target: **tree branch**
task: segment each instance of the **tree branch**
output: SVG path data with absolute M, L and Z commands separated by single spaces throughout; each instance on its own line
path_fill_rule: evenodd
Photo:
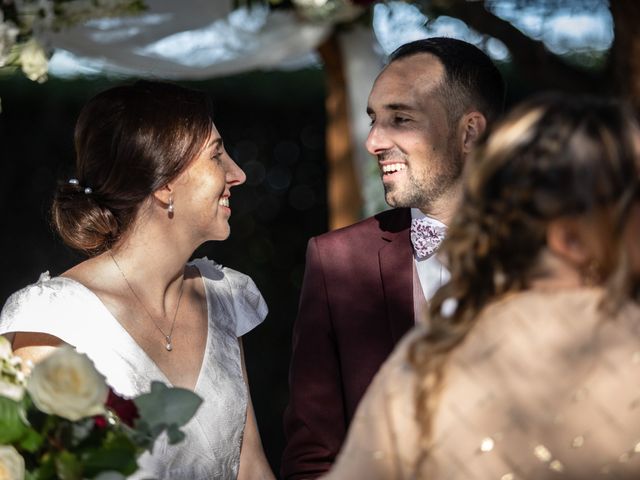
M 432 0 L 425 9 L 430 12 L 437 15 L 446 15 L 458 18 L 477 31 L 495 38 L 503 42 L 511 53 L 513 63 L 522 76 L 536 85 L 546 89 L 556 89 L 573 92 L 586 92 L 598 93 L 608 89 L 609 85 L 602 73 L 595 73 L 569 64 L 558 56 L 550 52 L 541 41 L 534 40 L 523 33 L 509 22 L 500 18 L 487 10 L 484 1 L 446 0 Z

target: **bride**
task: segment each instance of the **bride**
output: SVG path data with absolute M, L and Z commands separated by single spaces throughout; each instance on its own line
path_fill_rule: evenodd
M 116 392 L 130 397 L 148 391 L 153 380 L 194 390 L 205 400 L 193 420 L 185 427 L 186 439 L 173 447 L 165 437 L 156 442 L 153 455 L 142 456 L 137 477 L 162 479 L 273 478 L 262 449 L 247 385 L 240 337 L 262 322 L 268 309 L 251 278 L 203 258 L 187 263 L 194 250 L 203 242 L 228 238 L 231 189 L 245 181 L 245 174 L 230 157 L 212 120 L 209 102 L 203 93 L 164 83 L 140 81 L 132 85 L 112 88 L 92 98 L 80 114 L 75 131 L 76 175 L 59 186 L 52 208 L 53 224 L 66 244 L 87 254 L 89 258 L 56 278 L 43 274 L 38 282 L 11 295 L 0 316 L 0 333 L 11 339 L 16 354 L 36 362 L 64 342 L 88 354 Z

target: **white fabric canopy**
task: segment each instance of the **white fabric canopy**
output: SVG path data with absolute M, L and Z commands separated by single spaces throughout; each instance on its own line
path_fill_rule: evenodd
M 333 25 L 326 23 L 311 23 L 300 18 L 291 11 L 270 11 L 264 7 L 244 8 L 233 11 L 230 1 L 192 0 L 181 0 L 178 8 L 174 0 L 145 0 L 149 8 L 141 15 L 108 19 L 93 20 L 60 32 L 48 33 L 46 39 L 56 50 L 52 63 L 52 71 L 62 70 L 67 62 L 75 72 L 117 74 L 178 80 L 203 79 L 245 72 L 257 69 L 272 69 L 303 64 L 308 66 L 316 48 L 331 32 Z M 365 112 L 368 93 L 376 76 L 382 65 L 382 52 L 373 48 L 378 45 L 372 29 L 357 26 L 340 34 L 340 39 L 348 91 L 355 165 L 365 206 L 365 212 L 370 213 L 384 207 L 383 197 L 377 176 L 370 182 L 372 161 L 363 145 L 368 132 L 368 118 Z
M 105 72 L 173 79 L 202 79 L 264 68 L 270 68 L 297 61 L 312 52 L 330 33 L 332 26 L 328 24 L 313 24 L 302 20 L 290 11 L 270 11 L 265 7 L 244 8 L 232 11 L 231 1 L 188 0 L 145 0 L 149 9 L 140 15 L 93 20 L 59 32 L 47 32 L 44 37 L 54 48 L 69 52 L 83 60 L 86 65 Z
M 45 33 L 45 39 L 57 50 L 51 61 L 51 72 L 58 75 L 64 72 L 118 74 L 179 80 L 204 79 L 255 70 L 307 66 L 313 61 L 315 48 L 330 34 L 333 27 L 330 23 L 309 23 L 290 11 L 271 11 L 263 6 L 233 10 L 231 0 L 145 0 L 149 10 L 140 15 L 119 18 L 95 20 L 58 32 Z M 369 214 L 385 207 L 377 170 L 363 146 L 369 129 L 365 111 L 368 93 L 384 57 L 402 43 L 424 37 L 441 35 L 462 38 L 484 48 L 493 58 L 504 59 L 508 54 L 506 47 L 493 38 L 484 41 L 482 36 L 469 30 L 462 22 L 448 17 L 442 17 L 425 25 L 426 19 L 415 6 L 404 2 L 392 1 L 376 5 L 372 30 L 357 26 L 339 34 L 349 98 L 355 162 L 364 200 L 364 213 Z M 589 32 L 594 35 L 592 48 L 603 48 L 610 44 L 612 36 L 611 18 L 606 9 L 577 17 L 570 11 L 555 17 L 557 21 L 573 21 L 572 28 L 561 28 L 562 34 L 588 44 L 590 39 L 579 33 Z M 523 13 L 504 11 L 495 12 L 507 18 L 526 32 L 541 22 L 540 13 L 530 9 Z

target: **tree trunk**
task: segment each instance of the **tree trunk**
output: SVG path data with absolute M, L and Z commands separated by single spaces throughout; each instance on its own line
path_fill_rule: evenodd
M 623 97 L 629 99 L 636 112 L 640 114 L 640 36 L 637 32 L 638 24 L 640 20 L 640 2 L 636 0 L 610 0 L 610 7 L 613 18 L 615 39 L 611 51 L 611 66 L 617 93 Z
M 352 224 L 359 220 L 362 208 L 362 200 L 353 162 L 346 82 L 344 72 L 342 55 L 336 34 L 332 33 L 328 38 L 319 48 L 319 52 L 323 60 L 326 79 L 326 96 L 325 105 L 327 117 L 326 134 L 326 148 L 328 167 L 327 179 L 328 187 L 329 229 L 333 229 Z

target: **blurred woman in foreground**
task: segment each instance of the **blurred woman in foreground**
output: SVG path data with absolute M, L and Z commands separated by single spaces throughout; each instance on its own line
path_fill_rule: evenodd
M 640 130 L 630 114 L 620 105 L 596 100 L 547 97 L 528 102 L 509 114 L 476 152 L 468 167 L 463 201 L 440 251 L 451 269 L 451 280 L 432 299 L 428 326 L 418 326 L 397 349 L 380 372 L 360 406 L 340 456 L 329 478 L 389 479 L 394 478 L 457 479 L 636 478 L 640 477 L 640 310 L 634 300 L 638 292 L 640 209 L 638 198 L 638 161 L 640 154 Z

